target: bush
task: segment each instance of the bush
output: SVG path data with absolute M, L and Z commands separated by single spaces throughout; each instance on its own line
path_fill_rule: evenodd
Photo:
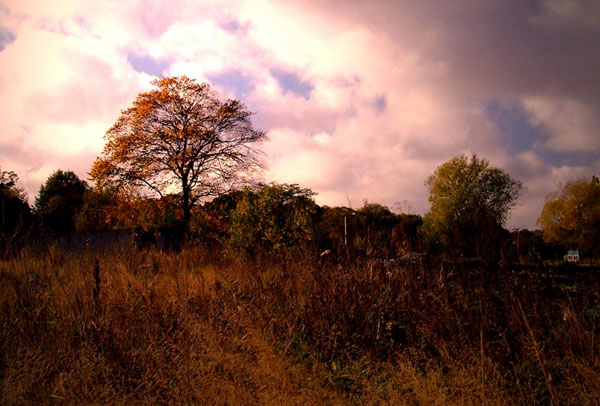
M 316 222 L 315 217 L 319 208 L 311 197 L 315 194 L 307 189 L 302 189 L 295 185 L 284 185 L 273 184 L 260 188 L 256 193 L 246 188 L 231 216 L 227 246 L 230 256 L 235 257 L 241 254 L 249 258 L 258 258 L 264 256 L 269 256 L 275 258 L 283 258 L 296 253 L 312 253 L 315 249 Z

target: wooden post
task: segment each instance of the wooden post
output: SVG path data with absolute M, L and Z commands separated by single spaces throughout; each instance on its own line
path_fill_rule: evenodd
M 97 304 L 98 304 L 100 289 L 100 285 L 101 281 L 100 276 L 100 267 L 98 259 L 96 257 L 93 270 L 93 275 L 95 282 L 95 286 L 93 289 L 93 296 L 96 303 Z

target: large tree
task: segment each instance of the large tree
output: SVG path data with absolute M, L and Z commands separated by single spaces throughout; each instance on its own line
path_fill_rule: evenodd
M 521 182 L 513 179 L 502 169 L 491 167 L 488 161 L 474 156 L 458 156 L 439 166 L 426 182 L 430 192 L 431 209 L 424 219 L 424 226 L 429 235 L 442 242 L 443 246 L 453 254 L 458 255 L 488 257 L 497 253 L 495 240 L 501 232 L 509 210 L 513 207 L 522 187 Z
M 557 193 L 551 194 L 544 206 L 538 222 L 541 226 L 544 238 L 548 242 L 558 242 L 570 248 L 576 248 L 592 255 L 600 253 L 600 181 L 594 176 L 590 182 L 583 180 L 568 183 L 560 188 Z
M 244 181 L 247 176 L 260 167 L 259 152 L 254 145 L 266 137 L 265 133 L 254 129 L 251 120 L 252 113 L 238 100 L 221 101 L 206 83 L 199 83 L 185 76 L 162 78 L 153 82 L 155 89 L 138 95 L 132 106 L 122 112 L 118 120 L 105 135 L 107 141 L 102 157 L 97 159 L 91 171 L 92 179 L 99 184 L 109 184 L 128 187 L 156 194 L 161 198 L 169 194 L 177 193 L 180 198 L 184 225 L 188 230 L 192 207 L 204 198 L 219 195 L 232 189 Z

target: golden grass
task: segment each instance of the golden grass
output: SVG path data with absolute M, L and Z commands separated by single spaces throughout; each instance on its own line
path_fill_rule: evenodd
M 600 393 L 598 356 L 590 345 L 592 334 L 583 314 L 571 304 L 571 320 L 543 322 L 543 307 L 529 312 L 530 333 L 519 326 L 518 309 L 507 307 L 501 313 L 506 326 L 495 326 L 499 321 L 490 309 L 485 317 L 480 302 L 472 313 L 461 286 L 465 301 L 441 288 L 422 289 L 422 280 L 408 273 L 386 279 L 374 274 L 373 267 L 336 267 L 320 270 L 302 262 L 284 265 L 224 264 L 211 259 L 200 250 L 186 249 L 180 253 L 122 250 L 99 253 L 66 253 L 52 247 L 42 255 L 25 252 L 18 258 L 0 262 L 0 403 L 4 405 L 65 404 L 332 405 L 480 405 L 545 404 L 551 400 L 546 381 L 554 378 L 556 403 L 597 405 Z M 470 327 L 483 321 L 486 331 L 522 328 L 522 336 L 505 338 L 506 346 L 495 333 L 479 337 L 480 327 Z M 93 268 L 97 259 L 100 269 L 100 292 L 95 300 Z M 540 372 L 536 352 L 543 358 L 547 372 Z M 502 363 L 497 360 L 511 356 L 513 361 Z M 530 343 L 531 333 L 541 342 Z M 551 328 L 551 335 L 543 335 L 546 328 Z
M 3 352 L 1 382 L 2 404 L 11 405 L 39 403 L 78 404 L 212 404 L 216 405 L 343 404 L 343 397 L 322 383 L 325 379 L 323 371 L 308 370 L 279 355 L 255 327 L 247 325 L 241 314 L 232 314 L 221 306 L 214 287 L 223 271 L 191 261 L 187 264 L 185 256 L 153 253 L 100 257 L 102 284 L 98 303 L 94 302 L 92 292 L 93 256 L 57 255 L 52 252 L 44 258 L 24 258 L 2 263 L 2 282 L 0 286 L 3 326 L 1 341 Z M 212 317 L 209 305 L 214 300 L 218 317 Z

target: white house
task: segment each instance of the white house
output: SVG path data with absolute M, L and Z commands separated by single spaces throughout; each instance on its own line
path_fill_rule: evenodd
M 567 255 L 564 256 L 564 261 L 567 262 L 578 262 L 579 260 L 579 251 L 577 250 L 568 250 Z

